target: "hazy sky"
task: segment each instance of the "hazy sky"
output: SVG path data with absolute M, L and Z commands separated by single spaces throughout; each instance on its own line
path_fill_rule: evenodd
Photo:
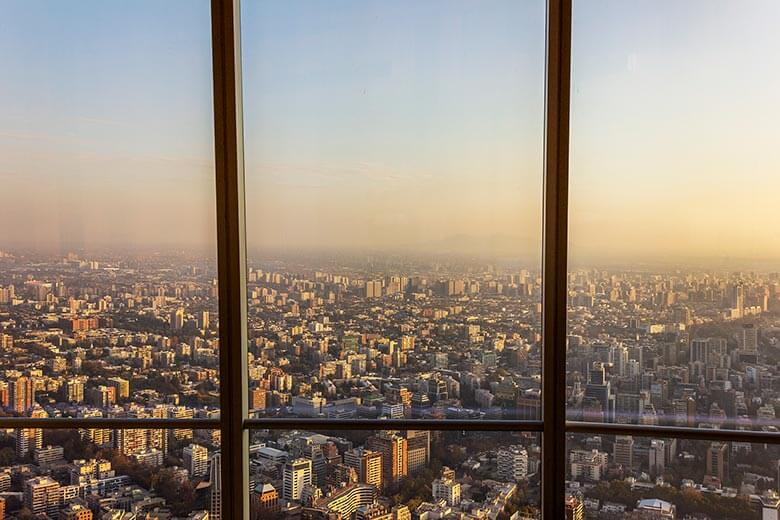
M 135 246 L 167 244 L 182 245 L 214 242 L 213 134 L 209 5 L 208 0 L 178 0 L 121 2 L 97 0 L 58 1 L 3 0 L 0 4 L 0 235 L 0 248 L 6 242 L 37 246 L 111 244 Z
M 441 250 L 538 258 L 541 233 L 544 37 L 544 1 L 244 1 L 243 16 L 248 233 L 250 246 L 262 248 L 361 248 Z M 593 260 L 719 257 L 780 258 L 780 230 L 775 201 L 780 194 L 780 132 L 777 128 L 780 112 L 780 3 L 774 1 L 576 0 L 574 16 L 571 200 L 572 260 Z M 214 243 L 214 202 L 208 2 L 204 0 L 110 2 L 2 1 L 0 12 L 0 243 L 40 246 L 55 244 L 197 245 Z

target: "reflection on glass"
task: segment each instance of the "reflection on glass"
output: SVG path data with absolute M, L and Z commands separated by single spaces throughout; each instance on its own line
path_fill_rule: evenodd
M 521 519 L 539 518 L 539 480 L 540 448 L 538 435 L 478 432 L 404 431 L 324 432 L 262 430 L 252 432 L 250 451 L 251 508 L 254 518 L 293 518 L 303 512 L 311 518 L 385 518 L 395 520 L 415 518 L 440 518 L 444 515 L 509 518 L 516 514 Z
M 780 255 L 774 197 L 778 189 L 778 141 L 780 62 L 775 27 L 780 18 L 780 6 L 774 2 L 756 1 L 749 10 L 740 2 L 674 1 L 575 2 L 573 25 L 573 55 L 568 356 L 567 361 L 568 417 L 575 420 L 711 428 L 777 431 L 780 304 Z
M 63 519 L 116 518 L 131 515 L 146 518 L 218 518 L 221 510 L 221 490 L 218 479 L 211 478 L 221 469 L 219 430 L 107 429 L 52 430 L 27 428 L 0 432 L 0 484 L 3 492 L 0 498 L 0 511 L 14 518 L 46 517 Z
M 544 2 L 491 1 L 484 3 L 438 1 L 420 2 L 247 2 L 242 5 L 249 272 L 250 404 L 255 415 L 340 418 L 477 418 L 537 419 L 540 415 L 540 238 L 544 56 Z
M 70 4 L 47 0 L 38 2 L 4 1 L 0 10 L 0 199 L 0 409 L 11 415 L 135 417 L 190 417 L 218 407 L 218 334 L 209 3 L 205 0 L 158 2 L 143 0 L 125 3 L 86 1 Z
M 582 518 L 626 519 L 665 518 L 723 518 L 738 519 L 775 518 L 780 510 L 777 479 L 780 447 L 736 442 L 722 442 L 626 436 L 588 436 L 568 435 L 567 450 L 567 509 L 584 511 Z

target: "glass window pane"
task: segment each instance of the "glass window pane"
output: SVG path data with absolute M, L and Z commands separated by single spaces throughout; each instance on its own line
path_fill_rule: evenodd
M 250 461 L 251 505 L 254 518 L 296 518 L 303 509 L 310 518 L 331 518 L 339 513 L 342 518 L 379 518 L 391 520 L 471 515 L 476 518 L 499 517 L 526 519 L 539 518 L 539 498 L 540 438 L 534 433 L 411 431 L 355 431 L 325 432 L 258 430 L 251 433 Z
M 582 510 L 585 515 L 578 518 L 602 518 L 606 520 L 660 518 L 702 518 L 765 519 L 777 517 L 780 506 L 777 491 L 778 463 L 780 447 L 747 443 L 622 436 L 592 436 L 576 434 L 567 436 L 567 510 Z
M 52 430 L 42 429 L 17 429 L 0 431 L 0 512 L 14 518 L 40 517 L 65 519 L 112 518 L 122 515 L 148 518 L 206 518 L 219 518 L 221 504 L 219 481 L 212 478 L 213 472 L 220 469 L 220 438 L 218 430 L 106 429 Z
M 209 4 L 208 0 L 142 1 L 130 2 L 81 1 L 76 3 L 9 1 L 0 6 L 0 191 L 0 406 L 9 414 L 134 416 L 161 412 L 166 417 L 191 417 L 218 406 L 218 336 L 212 95 Z
M 250 405 L 256 415 L 341 418 L 390 417 L 537 419 L 540 415 L 540 265 L 545 3 L 493 0 L 486 2 L 385 2 L 249 1 L 242 4 L 249 297 Z
M 778 311 L 780 307 L 780 255 L 775 198 L 778 188 L 778 132 L 780 69 L 776 25 L 780 18 L 780 5 L 774 2 L 692 1 L 574 2 L 573 35 L 568 371 L 569 417 L 576 420 L 777 431 Z

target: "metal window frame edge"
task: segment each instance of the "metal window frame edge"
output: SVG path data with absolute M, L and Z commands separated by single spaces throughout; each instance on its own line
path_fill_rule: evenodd
M 243 120 L 240 35 L 240 0 L 211 0 L 211 9 L 215 146 L 215 163 L 220 343 L 221 469 L 221 519 L 249 519 L 248 431 L 244 429 L 243 422 L 248 413 L 246 261 L 243 135 Z
M 569 149 L 570 86 L 571 68 L 571 32 L 572 0 L 547 0 L 546 49 L 544 174 L 542 331 L 543 339 L 542 388 L 542 409 L 544 428 L 542 435 L 542 518 L 549 520 L 565 519 L 564 496 L 565 492 L 566 388 L 566 315 L 567 277 Z

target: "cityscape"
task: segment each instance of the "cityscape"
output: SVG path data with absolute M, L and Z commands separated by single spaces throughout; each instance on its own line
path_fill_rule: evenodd
M 283 1 L 136 0 L 132 2 L 3 0 L 0 11 L 0 418 L 57 419 L 57 425 L 0 429 L 0 520 L 229 520 L 245 507 L 234 499 L 244 492 L 252 520 L 541 520 L 551 454 L 565 453 L 565 520 L 780 520 L 780 445 L 772 435 L 780 435 L 780 240 L 777 222 L 780 55 L 776 50 L 780 1 L 644 0 L 573 1 L 559 18 L 543 0 Z M 565 445 L 543 446 L 540 425 L 544 392 L 542 318 L 545 188 L 560 186 L 568 265 L 565 352 L 565 418 L 595 432 L 603 424 L 638 425 L 642 435 L 565 433 Z M 226 353 L 220 339 L 220 304 L 216 244 L 225 214 L 246 241 L 247 352 L 247 447 L 228 445 L 216 425 L 237 434 L 236 406 L 220 413 L 221 389 L 232 387 L 219 370 Z M 249 472 L 245 490 L 235 487 L 237 468 L 235 452 L 245 455 Z M 112 427 L 88 427 L 67 420 L 107 419 Z M 652 427 L 691 428 L 712 441 Z M 750 443 L 727 439 L 739 432 L 764 432 Z M 137 419 L 187 422 L 149 429 Z M 235 67 L 240 94 L 223 92 Z M 568 132 L 568 148 L 545 131 Z M 223 46 L 227 26 L 241 35 Z M 344 421 L 372 420 L 354 431 Z M 571 76 L 555 68 L 571 60 Z M 273 428 L 265 419 L 291 419 Z
M 430 258 L 375 253 L 359 256 L 289 255 L 250 260 L 248 272 L 248 398 L 251 416 L 340 419 L 537 420 L 541 418 L 541 274 L 519 265 L 468 258 Z M 215 264 L 195 255 L 158 254 L 49 257 L 7 250 L 0 255 L 0 404 L 6 417 L 214 418 L 219 416 L 219 320 Z M 780 273 L 590 269 L 570 270 L 567 351 L 567 414 L 569 420 L 777 432 L 779 399 Z M 255 430 L 250 439 L 250 499 L 254 518 L 353 519 L 538 519 L 541 441 L 535 433 L 415 431 L 330 432 Z M 0 436 L 0 495 L 5 516 L 24 519 L 42 513 L 61 518 L 220 518 L 220 435 L 212 430 L 15 429 Z M 774 446 L 621 436 L 570 435 L 567 447 L 567 504 L 575 518 L 769 518 L 779 510 L 780 451 Z

